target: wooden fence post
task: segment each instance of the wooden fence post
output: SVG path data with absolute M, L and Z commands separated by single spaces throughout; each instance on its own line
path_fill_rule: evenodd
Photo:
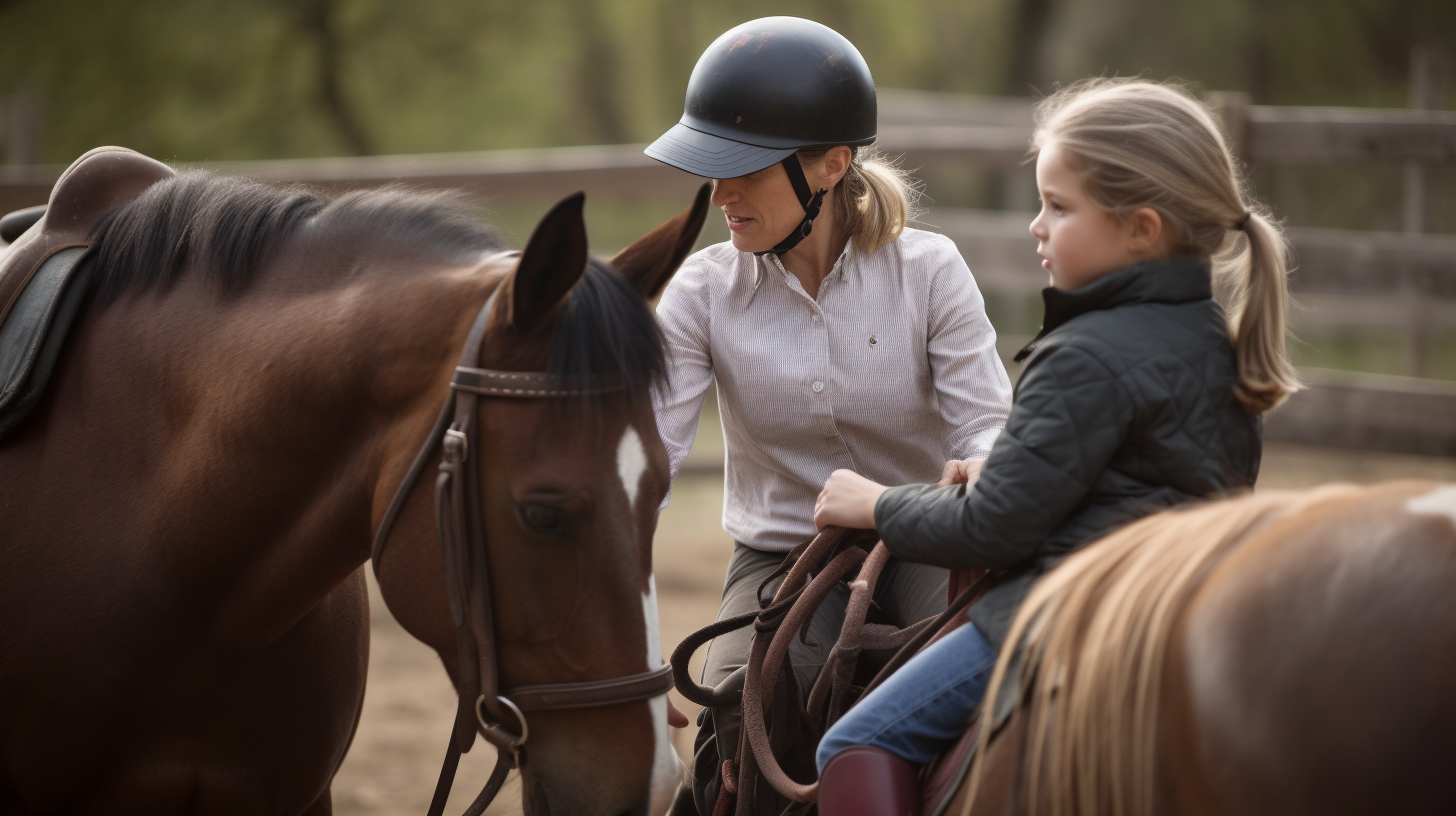
M 1249 94 L 1242 92 L 1232 92 L 1218 91 L 1208 93 L 1207 103 L 1221 123 L 1225 137 L 1234 156 L 1241 163 L 1247 163 L 1249 130 L 1248 123 Z
M 1445 61 L 1439 53 L 1427 48 L 1416 47 L 1411 50 L 1409 86 L 1409 106 L 1415 110 L 1438 110 L 1444 107 L 1444 85 Z M 1429 231 L 1427 176 L 1424 166 L 1418 162 L 1408 162 L 1405 169 L 1404 224 L 1405 232 L 1412 234 L 1423 234 Z
M 1410 108 L 1417 110 L 1438 110 L 1444 107 L 1444 85 L 1445 61 L 1439 53 L 1423 47 L 1414 47 L 1410 56 Z M 1404 231 L 1411 235 L 1421 235 L 1429 231 L 1428 172 L 1420 162 L 1408 162 L 1405 167 L 1403 220 Z M 1411 306 L 1415 312 L 1402 333 L 1403 369 L 1406 376 L 1421 377 L 1425 375 L 1428 365 L 1430 337 L 1419 312 L 1423 307 L 1422 302 L 1414 301 Z

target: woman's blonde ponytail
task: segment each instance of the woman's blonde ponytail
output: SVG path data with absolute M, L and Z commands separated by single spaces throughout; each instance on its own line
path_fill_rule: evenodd
M 918 207 L 920 188 L 909 174 L 876 149 L 867 147 L 855 150 L 849 168 L 833 191 L 837 217 L 842 219 L 843 228 L 856 252 L 869 255 L 897 239 L 907 224 L 922 214 Z M 822 149 L 799 151 L 800 162 L 806 163 L 820 161 L 827 150 Z

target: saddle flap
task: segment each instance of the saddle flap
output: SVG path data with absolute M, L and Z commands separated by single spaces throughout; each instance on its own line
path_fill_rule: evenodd
M 73 246 L 59 250 L 42 263 L 27 286 L 19 294 L 6 322 L 0 325 L 0 440 L 25 418 L 38 402 L 59 354 L 69 326 L 79 311 L 87 289 L 85 264 L 88 247 Z

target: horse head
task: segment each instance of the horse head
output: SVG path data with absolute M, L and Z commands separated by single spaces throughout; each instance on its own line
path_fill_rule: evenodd
M 404 626 L 439 653 L 460 695 L 453 745 L 468 751 L 479 733 L 521 771 L 527 814 L 645 814 L 666 811 L 680 765 L 670 741 L 651 551 L 658 510 L 670 484 L 669 464 L 651 410 L 650 392 L 664 373 L 662 343 L 648 305 L 690 251 L 704 222 L 708 201 L 705 187 L 693 205 L 607 262 L 589 257 L 580 193 L 561 201 L 542 219 L 522 253 L 493 256 L 478 270 L 485 299 L 467 333 L 445 408 L 410 473 L 400 478 L 403 459 L 383 469 L 377 498 L 397 492 L 376 544 L 375 567 L 386 602 Z M 425 483 L 437 485 L 433 513 Z M 419 473 L 439 473 L 410 486 Z

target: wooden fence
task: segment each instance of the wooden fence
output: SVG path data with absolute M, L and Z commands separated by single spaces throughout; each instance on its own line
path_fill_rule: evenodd
M 491 202 L 549 201 L 579 189 L 603 199 L 687 199 L 701 181 L 643 156 L 640 144 L 415 156 L 389 156 L 207 164 L 215 172 L 343 189 L 398 183 L 414 187 L 462 189 L 472 197 Z M 1419 371 L 1422 338 L 1434 331 L 1456 327 L 1456 237 L 1294 229 L 1291 236 L 1299 266 L 1290 283 L 1307 308 L 1297 314 L 1296 325 L 1375 325 L 1400 327 L 1414 340 L 1408 357 Z M 1249 106 L 1238 94 L 1212 98 L 1242 156 L 1252 164 L 1334 164 L 1372 161 L 1456 165 L 1456 112 L 1412 110 L 1356 110 Z M 1456 383 L 1310 371 L 1310 387 L 1268 418 L 1269 438 L 1456 456 Z M 888 91 L 882 94 L 880 146 L 914 169 L 966 164 L 1021 174 L 1032 123 L 1028 101 Z M 1033 264 L 1035 242 L 1027 235 L 1028 212 L 942 210 L 929 212 L 923 222 L 955 239 L 985 291 L 1026 295 L 1044 283 Z M 0 213 L 43 202 L 62 168 L 0 166 Z

